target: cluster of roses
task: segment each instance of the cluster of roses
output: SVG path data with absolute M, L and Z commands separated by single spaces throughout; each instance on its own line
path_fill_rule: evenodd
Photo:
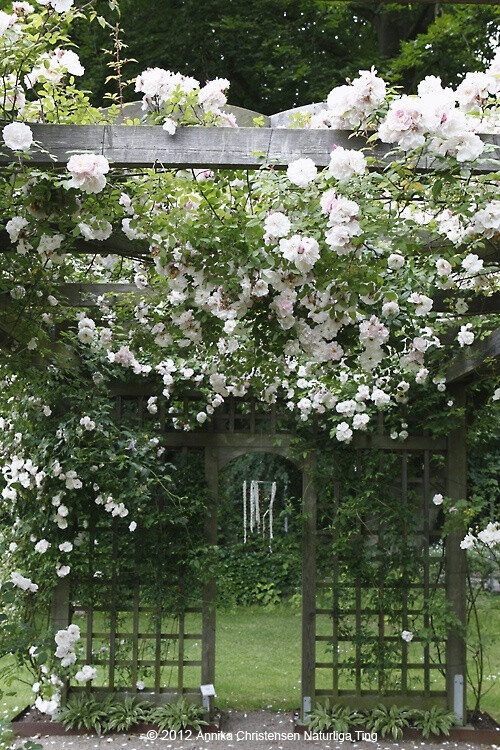
M 461 542 L 460 545 L 462 549 L 469 549 L 474 548 L 479 550 L 484 546 L 491 550 L 500 547 L 500 522 L 489 522 L 486 527 L 475 535 L 471 529 Z

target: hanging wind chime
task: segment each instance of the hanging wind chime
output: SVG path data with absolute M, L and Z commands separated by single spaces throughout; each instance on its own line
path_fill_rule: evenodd
M 248 493 L 246 479 L 243 483 L 243 519 L 244 543 L 247 543 L 248 532 L 266 535 L 266 523 L 267 525 L 267 532 L 271 541 L 273 538 L 273 508 L 276 492 L 276 482 L 270 482 L 255 480 L 251 480 Z M 270 491 L 268 505 L 267 509 L 262 513 L 259 485 L 270 485 Z M 248 523 L 248 514 L 250 517 Z

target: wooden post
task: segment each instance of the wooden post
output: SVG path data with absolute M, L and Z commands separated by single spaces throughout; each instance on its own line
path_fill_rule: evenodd
M 466 719 L 466 642 L 463 634 L 452 628 L 447 636 L 446 653 L 446 688 L 449 708 L 454 711 L 463 725 Z M 466 621 L 466 552 L 459 547 L 463 536 L 462 532 L 451 532 L 446 539 L 446 591 L 449 608 L 465 628 Z M 447 471 L 446 481 L 447 489 L 446 493 L 452 502 L 466 499 L 467 490 L 466 423 L 464 415 L 459 426 L 448 436 Z M 456 406 L 465 409 L 466 399 L 466 391 L 463 383 L 449 388 Z
M 204 584 L 203 589 L 202 622 L 202 666 L 201 673 L 202 684 L 215 684 L 215 646 L 216 624 L 216 580 L 213 578 Z M 205 523 L 205 540 L 208 545 L 215 545 L 217 541 L 217 505 L 218 483 L 218 460 L 217 449 L 213 447 L 205 447 L 205 476 L 209 490 L 210 496 Z
M 316 605 L 316 496 L 314 484 L 315 454 L 308 454 L 303 466 L 303 507 L 304 523 L 303 527 L 302 592 L 302 681 L 301 720 L 305 721 L 310 710 L 314 707 L 315 689 L 315 645 L 316 629 L 315 625 Z
M 51 622 L 52 626 L 55 630 L 66 629 L 70 623 L 70 584 L 68 578 L 62 578 L 59 582 L 53 592 L 51 608 Z
M 70 605 L 70 581 L 66 578 L 62 578 L 59 582 L 53 592 L 51 606 L 51 624 L 54 631 L 65 629 L 69 626 L 71 618 Z M 69 685 L 69 681 L 65 678 L 61 693 L 61 704 L 64 705 L 67 701 Z

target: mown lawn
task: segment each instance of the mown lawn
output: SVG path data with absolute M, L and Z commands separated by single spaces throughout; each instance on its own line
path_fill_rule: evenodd
M 300 696 L 300 666 L 301 616 L 297 609 L 280 606 L 273 609 L 258 608 L 238 608 L 232 611 L 222 611 L 218 612 L 217 633 L 216 678 L 217 704 L 220 708 L 255 709 L 261 708 L 278 709 L 291 709 L 299 706 Z M 485 686 L 490 689 L 482 702 L 482 708 L 500 721 L 500 596 L 483 595 L 480 600 L 480 610 L 483 638 L 487 648 L 485 674 Z M 11 716 L 31 701 L 33 695 L 28 685 L 17 681 L 9 687 L 0 684 L 0 688 L 15 695 L 3 697 L 1 715 L 5 710 Z M 11 662 L 8 657 L 0 661 L 0 667 Z M 470 694 L 469 703 L 471 707 L 473 699 Z

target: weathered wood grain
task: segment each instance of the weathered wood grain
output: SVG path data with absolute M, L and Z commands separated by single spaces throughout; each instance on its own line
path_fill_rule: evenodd
M 345 130 L 327 130 L 256 128 L 180 127 L 174 136 L 168 135 L 160 126 L 62 125 L 32 124 L 34 138 L 46 151 L 38 151 L 32 148 L 29 155 L 31 166 L 64 165 L 73 153 L 85 151 L 102 154 L 117 168 L 186 168 L 190 167 L 221 168 L 257 168 L 269 162 L 281 168 L 297 158 L 311 158 L 317 166 L 327 166 L 332 148 L 336 145 L 352 149 L 367 148 L 366 140 Z M 371 153 L 381 159 L 385 159 L 390 147 L 385 144 L 371 144 Z M 0 150 L 0 165 L 5 165 L 17 160 L 12 151 L 5 147 Z M 492 171 L 499 152 L 498 147 L 488 164 L 474 165 L 478 172 Z M 500 146 L 500 135 L 482 135 L 483 141 Z M 419 169 L 424 170 L 431 167 L 431 159 L 420 159 Z

